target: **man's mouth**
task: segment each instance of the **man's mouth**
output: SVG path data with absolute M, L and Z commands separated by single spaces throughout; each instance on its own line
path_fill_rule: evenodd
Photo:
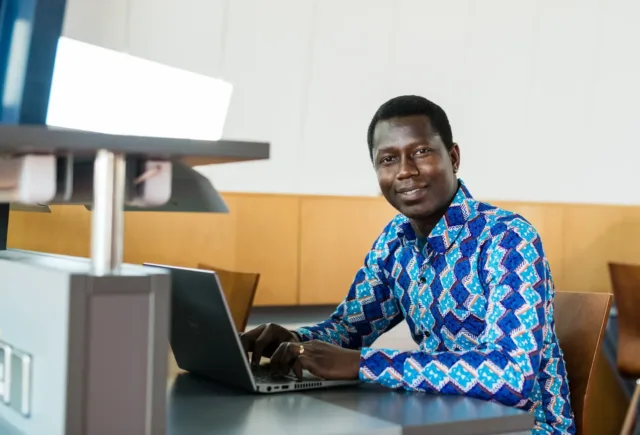
M 416 193 L 420 191 L 423 188 L 413 188 L 415 189 L 400 191 L 399 193 L 403 195 L 411 195 Z
M 426 191 L 426 187 L 414 187 L 410 188 L 406 188 L 397 190 L 397 193 L 401 198 L 410 199 L 416 198 L 420 196 Z

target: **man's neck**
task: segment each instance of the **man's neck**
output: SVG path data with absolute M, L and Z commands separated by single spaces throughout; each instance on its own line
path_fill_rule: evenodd
M 419 239 L 426 239 L 429 235 L 437 223 L 444 214 L 443 212 L 433 222 L 430 218 L 427 222 L 427 220 L 410 220 L 413 230 L 415 231 L 416 235 Z
M 410 220 L 412 227 L 416 234 L 417 238 L 427 238 L 435 227 L 445 214 L 449 208 L 455 197 L 458 191 L 459 187 L 459 182 L 458 186 L 452 195 L 450 200 L 442 209 L 423 219 L 412 219 Z

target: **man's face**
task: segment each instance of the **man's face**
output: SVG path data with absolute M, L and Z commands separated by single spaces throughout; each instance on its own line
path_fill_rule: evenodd
M 415 221 L 430 221 L 447 208 L 458 187 L 458 182 L 453 168 L 459 166 L 459 149 L 456 143 L 449 152 L 438 134 L 433 130 L 429 118 L 419 115 L 388 119 L 378 123 L 375 129 L 373 139 L 373 161 L 382 193 L 389 203 L 401 213 Z

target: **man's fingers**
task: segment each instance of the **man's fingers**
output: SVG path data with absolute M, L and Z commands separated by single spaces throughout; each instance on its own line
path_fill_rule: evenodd
M 287 356 L 287 347 L 288 343 L 281 343 L 271 357 L 269 365 L 270 370 L 272 374 L 285 374 L 283 372 L 284 360 Z
M 272 373 L 285 375 L 290 372 L 299 354 L 299 345 L 291 342 L 286 342 L 281 344 L 272 356 L 270 365 Z
M 290 343 L 287 349 L 288 359 L 289 359 L 287 369 L 289 371 L 293 371 L 295 375 L 298 379 L 302 379 L 302 367 L 299 360 L 300 355 L 303 348 L 303 345 L 299 343 Z
M 271 343 L 271 339 L 268 328 L 265 328 L 257 338 L 253 346 L 253 352 L 251 362 L 254 365 L 259 365 L 265 349 Z
M 296 372 L 296 365 L 300 351 L 300 346 L 298 343 L 286 342 L 280 345 L 271 358 L 271 373 L 275 374 L 286 375 L 293 369 L 297 377 L 302 377 L 302 368 L 298 365 L 298 372 Z
M 239 336 L 240 342 L 243 348 L 244 352 L 248 354 L 248 353 L 252 352 L 253 348 L 254 342 L 251 338 L 251 337 L 245 334 L 239 334 Z
M 261 334 L 264 330 L 266 326 L 265 325 L 261 325 L 251 330 L 244 332 L 238 334 L 242 345 L 245 352 L 253 352 L 253 348 L 256 340 Z
M 302 364 L 300 360 L 300 357 L 297 357 L 294 361 L 292 369 L 296 377 L 300 380 L 302 379 L 303 375 L 303 369 Z
M 242 333 L 239 334 L 239 338 L 242 348 L 243 348 L 246 359 L 248 361 L 250 360 L 249 355 L 249 353 L 253 352 L 253 350 L 255 343 L 255 339 L 250 335 Z
M 301 369 L 305 369 L 315 376 L 322 378 L 320 374 L 318 365 L 315 359 L 303 353 L 298 359 Z

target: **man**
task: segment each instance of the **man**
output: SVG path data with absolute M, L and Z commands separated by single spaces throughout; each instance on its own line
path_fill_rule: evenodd
M 274 372 L 293 372 L 300 376 L 303 368 L 324 379 L 356 379 L 393 388 L 452 395 L 464 395 L 518 407 L 534 413 L 536 422 L 533 434 L 571 434 L 575 431 L 563 356 L 557 340 L 553 318 L 554 285 L 540 238 L 533 226 L 517 214 L 474 200 L 463 182 L 456 177 L 460 162 L 460 148 L 453 140 L 447 115 L 439 106 L 421 97 L 401 96 L 384 103 L 372 118 L 368 133 L 369 151 L 382 193 L 389 203 L 400 212 L 382 231 L 355 277 L 347 296 L 329 319 L 317 325 L 290 331 L 278 325 L 263 325 L 240 336 L 246 351 L 252 353 L 252 362 L 257 363 L 262 356 L 270 357 Z M 370 347 L 378 337 L 405 319 L 413 338 L 420 350 L 404 352 Z

